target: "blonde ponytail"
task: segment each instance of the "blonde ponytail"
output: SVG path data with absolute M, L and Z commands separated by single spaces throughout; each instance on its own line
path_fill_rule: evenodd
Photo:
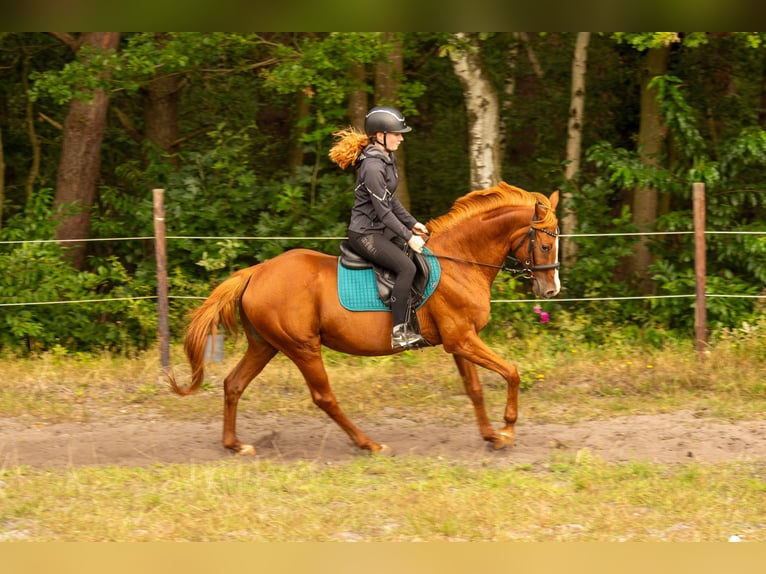
M 333 134 L 336 140 L 328 155 L 332 161 L 338 165 L 341 169 L 346 169 L 349 165 L 353 165 L 356 160 L 363 149 L 369 142 L 369 137 L 353 128 L 354 127 L 348 127 Z

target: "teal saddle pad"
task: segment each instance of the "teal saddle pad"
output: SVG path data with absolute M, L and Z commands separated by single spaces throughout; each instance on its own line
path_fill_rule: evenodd
M 342 306 L 348 310 L 355 311 L 391 311 L 380 299 L 375 282 L 374 270 L 370 268 L 357 270 L 348 269 L 338 262 L 338 294 Z M 429 280 L 425 290 L 423 300 L 417 305 L 418 309 L 425 303 L 436 288 L 439 282 L 441 273 L 440 265 L 437 259 L 426 247 L 422 252 L 431 269 Z

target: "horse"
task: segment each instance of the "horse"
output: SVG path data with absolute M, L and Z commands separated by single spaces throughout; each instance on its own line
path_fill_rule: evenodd
M 224 379 L 223 446 L 239 454 L 256 454 L 253 445 L 240 442 L 236 432 L 237 404 L 245 389 L 279 351 L 289 358 L 299 369 L 314 401 L 364 452 L 392 454 L 390 447 L 372 440 L 345 415 L 335 398 L 322 359 L 322 347 L 357 356 L 384 356 L 404 351 L 391 348 L 392 313 L 349 311 L 340 305 L 337 289 L 338 257 L 298 247 L 266 261 L 237 271 L 220 283 L 193 313 L 184 338 L 184 351 L 191 369 L 191 384 L 182 388 L 171 371 L 166 373 L 172 390 L 180 396 L 196 392 L 204 380 L 206 343 L 220 325 L 233 334 L 243 330 L 248 341 L 244 356 Z M 487 325 L 490 312 L 490 286 L 500 270 L 511 270 L 505 265 L 508 256 L 523 264 L 523 271 L 532 282 L 532 291 L 537 297 L 550 298 L 559 293 L 558 220 L 555 211 L 560 195 L 556 190 L 549 197 L 501 182 L 488 189 L 473 191 L 456 200 L 449 211 L 425 224 L 429 232 L 427 247 L 440 261 L 442 279 L 428 300 L 415 311 L 424 340 L 452 355 L 473 407 L 480 435 L 493 451 L 512 445 L 518 413 L 519 372 L 513 364 L 501 358 L 483 342 L 478 333 Z M 500 374 L 508 384 L 503 427 L 495 431 L 486 412 L 477 365 Z

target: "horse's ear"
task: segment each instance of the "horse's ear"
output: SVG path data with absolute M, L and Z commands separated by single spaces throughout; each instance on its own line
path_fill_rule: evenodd
M 555 190 L 551 195 L 549 199 L 551 204 L 551 209 L 555 210 L 558 204 L 559 198 L 559 190 Z

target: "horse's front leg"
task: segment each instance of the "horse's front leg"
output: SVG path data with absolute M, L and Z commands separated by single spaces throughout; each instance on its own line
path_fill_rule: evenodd
M 462 378 L 467 393 L 473 404 L 481 436 L 497 450 L 513 444 L 515 431 L 514 427 L 518 416 L 518 397 L 520 378 L 515 366 L 501 359 L 476 336 L 455 349 L 453 356 Z M 482 386 L 476 368 L 476 364 L 500 374 L 507 382 L 507 396 L 504 416 L 505 426 L 496 431 L 492 427 L 485 409 Z
M 489 420 L 484 403 L 483 391 L 475 365 L 467 359 L 457 355 L 452 355 L 459 371 L 467 394 L 473 405 L 480 433 L 484 440 L 497 444 L 497 436 Z

